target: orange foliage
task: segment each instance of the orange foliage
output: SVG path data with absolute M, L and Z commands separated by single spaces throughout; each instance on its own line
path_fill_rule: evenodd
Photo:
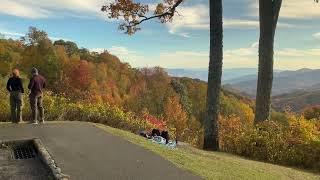
M 91 80 L 90 67 L 88 62 L 84 60 L 81 60 L 77 66 L 75 67 L 70 75 L 71 83 L 72 86 L 78 89 L 86 90 L 88 89 L 91 82 Z
M 180 103 L 179 98 L 178 98 L 174 96 L 173 97 L 169 97 L 167 100 L 164 111 L 165 115 L 166 122 L 169 127 L 170 128 L 175 131 L 175 135 L 177 139 L 183 136 L 187 127 L 187 122 L 188 118 L 187 114 L 183 109 L 181 104 Z
M 311 119 L 315 119 L 320 120 L 320 105 L 316 106 L 314 106 L 306 108 L 303 112 L 304 117 L 309 120 Z

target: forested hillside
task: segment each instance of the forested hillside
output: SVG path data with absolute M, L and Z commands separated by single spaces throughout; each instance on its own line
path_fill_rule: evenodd
M 78 47 L 74 42 L 60 40 L 53 42 L 50 40 L 45 32 L 31 27 L 25 37 L 20 40 L 4 39 L 0 39 L 0 71 L 3 81 L 1 93 L 2 97 L 6 96 L 4 82 L 9 76 L 12 68 L 18 67 L 22 72 L 25 85 L 27 84 L 30 71 L 32 67 L 37 67 L 41 73 L 47 78 L 49 91 L 56 95 L 66 98 L 71 102 L 90 104 L 107 104 L 121 109 L 125 112 L 133 112 L 136 116 L 152 117 L 158 121 L 164 122 L 172 132 L 179 131 L 182 139 L 197 144 L 201 143 L 202 129 L 202 121 L 205 115 L 206 99 L 206 90 L 207 86 L 205 82 L 188 78 L 178 78 L 170 77 L 165 70 L 160 67 L 146 68 L 139 69 L 130 67 L 129 64 L 121 62 L 119 58 L 111 54 L 107 51 L 101 53 L 91 52 L 87 49 Z M 253 116 L 252 101 L 227 91 L 221 92 L 222 100 L 221 113 L 225 116 L 237 115 L 243 118 L 252 120 Z M 4 105 L 7 102 L 2 99 Z
M 284 94 L 278 96 L 274 96 L 272 100 L 272 105 L 275 109 L 279 111 L 283 111 L 287 108 L 289 108 L 293 111 L 296 112 L 300 112 L 304 110 L 306 108 L 312 106 L 320 105 L 320 89 L 316 90 L 315 88 L 314 90 L 310 90 L 298 91 L 292 93 Z

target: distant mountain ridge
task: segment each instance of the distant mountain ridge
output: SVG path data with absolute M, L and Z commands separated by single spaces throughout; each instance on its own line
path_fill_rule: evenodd
M 166 70 L 170 76 L 179 77 L 186 77 L 203 80 L 203 81 L 207 81 L 208 79 L 208 69 L 206 68 L 188 68 L 182 69 L 184 68 L 176 69 L 169 69 L 171 68 L 167 69 Z M 257 73 L 257 69 L 255 68 L 235 68 L 231 69 L 223 69 L 222 82 L 226 81 L 240 77 L 252 75 L 256 75 Z
M 279 111 L 283 111 L 286 107 L 290 107 L 292 111 L 299 112 L 305 108 L 309 106 L 316 105 L 320 105 L 320 69 L 309 69 L 305 68 L 294 71 L 284 70 L 286 71 L 275 70 L 274 76 L 272 97 L 272 104 L 273 108 Z M 225 69 L 223 72 L 223 87 L 224 89 L 237 94 L 254 99 L 256 93 L 257 73 L 257 69 L 249 68 L 245 68 L 243 69 L 239 68 L 237 69 Z M 179 77 L 188 77 L 202 80 L 207 81 L 207 69 L 167 69 L 168 73 L 172 76 Z
M 297 91 L 317 89 L 320 85 L 320 69 L 302 69 L 295 71 L 283 71 L 274 73 L 274 77 L 272 95 L 274 96 Z M 257 76 L 248 75 L 250 76 L 245 76 L 238 78 L 226 81 L 226 85 L 235 89 L 239 90 L 240 92 L 244 92 L 253 96 L 255 96 L 256 92 Z

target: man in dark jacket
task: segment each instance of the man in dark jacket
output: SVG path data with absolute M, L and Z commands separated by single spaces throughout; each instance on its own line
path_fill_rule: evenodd
M 11 120 L 13 123 L 17 123 L 22 122 L 22 112 L 23 98 L 23 94 L 24 92 L 22 80 L 19 76 L 20 76 L 19 71 L 18 69 L 14 69 L 12 73 L 12 77 L 10 78 L 9 79 L 7 83 L 7 89 L 10 93 L 10 98 L 11 116 Z
M 29 96 L 30 101 L 30 105 L 32 112 L 32 116 L 33 122 L 34 124 L 38 124 L 38 114 L 40 118 L 40 123 L 44 123 L 44 117 L 43 98 L 43 89 L 44 89 L 46 85 L 46 81 L 44 77 L 40 75 L 39 74 L 37 69 L 36 68 L 32 68 L 31 74 L 32 72 L 32 77 L 28 86 L 31 92 Z

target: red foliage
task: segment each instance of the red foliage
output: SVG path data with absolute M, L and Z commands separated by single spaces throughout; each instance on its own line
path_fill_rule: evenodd
M 90 82 L 91 84 L 90 69 L 89 64 L 87 61 L 83 60 L 82 59 L 76 67 L 75 67 L 70 76 L 72 80 L 72 86 L 78 89 L 85 89 L 89 88 Z
M 164 130 L 168 128 L 167 127 L 166 123 L 162 120 L 160 120 L 153 116 L 148 114 L 144 115 L 143 114 L 143 118 L 151 124 L 153 125 L 160 130 Z

